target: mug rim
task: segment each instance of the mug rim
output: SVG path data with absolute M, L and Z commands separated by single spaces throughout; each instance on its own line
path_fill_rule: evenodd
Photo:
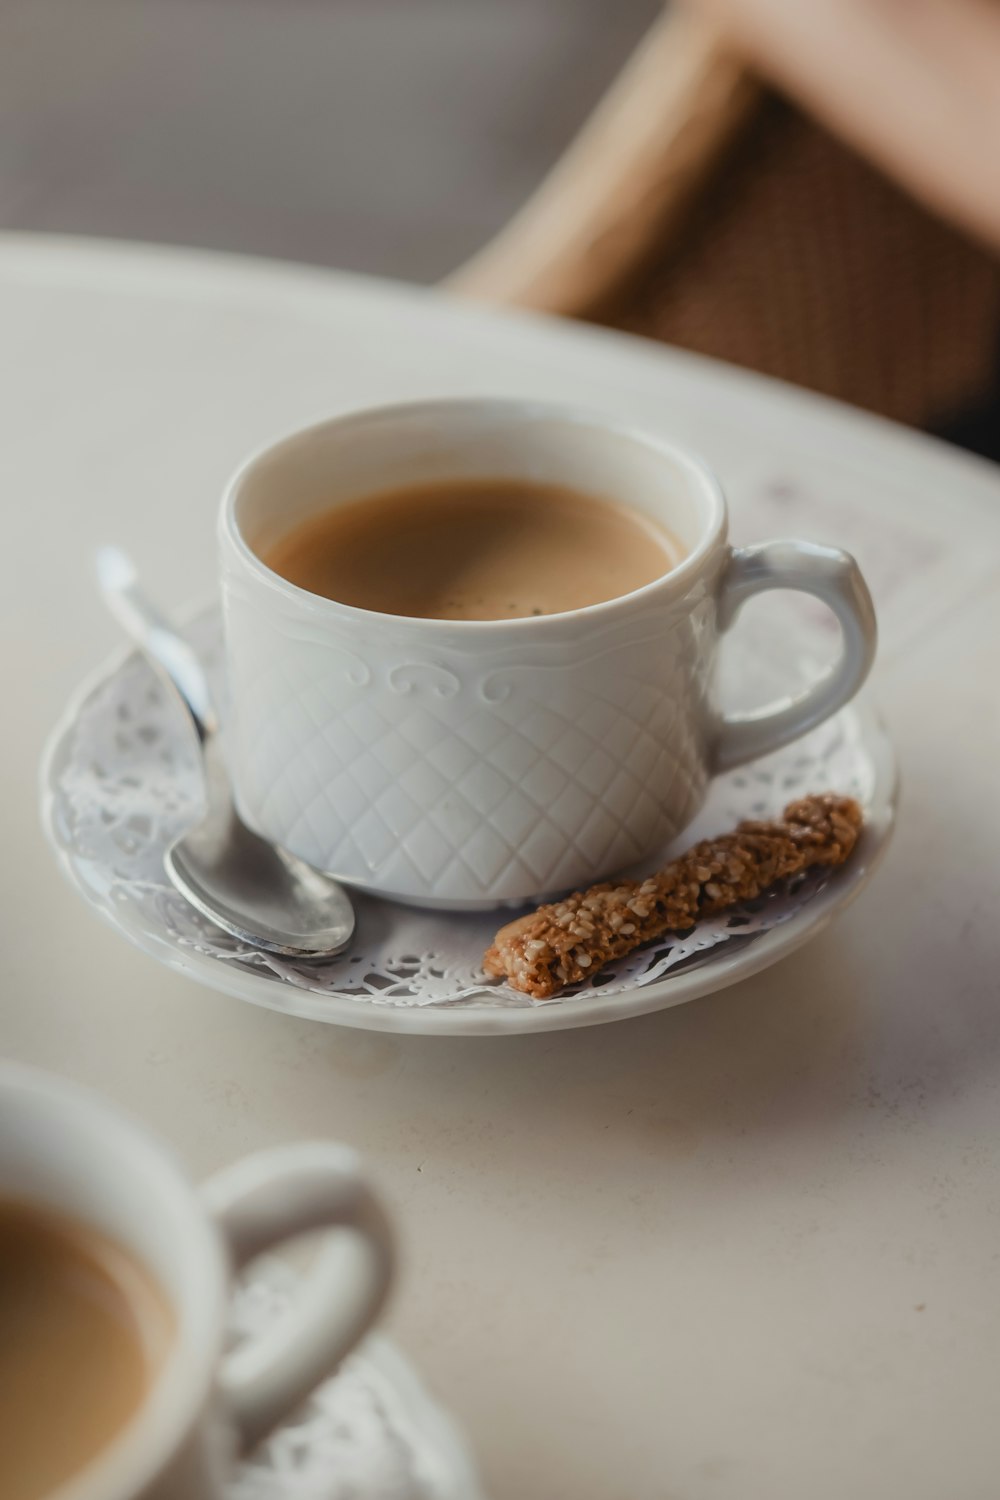
M 164 1292 L 176 1318 L 176 1332 L 167 1356 L 135 1414 L 80 1472 L 53 1490 L 53 1500 L 129 1500 L 157 1477 L 194 1427 L 209 1400 L 222 1341 L 223 1309 L 227 1271 L 221 1242 L 182 1167 L 156 1135 L 98 1091 L 69 1078 L 29 1064 L 0 1060 L 0 1097 L 31 1097 L 58 1116 L 68 1112 L 91 1120 L 96 1127 L 126 1135 L 143 1158 L 142 1186 L 147 1198 L 156 1201 L 164 1217 L 184 1219 L 183 1233 L 190 1240 L 207 1285 L 205 1300 L 213 1315 L 196 1319 L 190 1315 L 191 1289 L 163 1286 L 163 1278 L 148 1268 Z M 18 1201 L 34 1202 L 30 1194 Z
M 391 403 L 348 410 L 293 431 L 256 449 L 242 462 L 226 484 L 219 517 L 219 540 L 229 544 L 257 581 L 294 604 L 333 621 L 405 628 L 433 638 L 482 635 L 487 632 L 515 639 L 527 633 L 539 636 L 572 622 L 591 623 L 609 620 L 662 592 L 687 591 L 691 581 L 727 536 L 728 516 L 724 493 L 716 474 L 702 457 L 669 439 L 624 420 L 585 407 L 517 397 L 449 397 Z M 302 588 L 268 566 L 245 538 L 237 514 L 242 488 L 255 467 L 266 458 L 273 458 L 330 429 L 433 414 L 445 416 L 492 409 L 528 421 L 549 419 L 600 430 L 627 439 L 671 459 L 680 466 L 710 501 L 710 520 L 696 545 L 677 565 L 638 588 L 602 601 L 541 616 L 523 616 L 497 620 L 454 620 L 386 613 L 344 603 Z

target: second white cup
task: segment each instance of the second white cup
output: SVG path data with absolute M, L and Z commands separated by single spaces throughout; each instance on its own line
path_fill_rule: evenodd
M 0 1198 L 41 1208 L 101 1232 L 135 1256 L 157 1281 L 172 1311 L 175 1327 L 170 1347 L 149 1394 L 134 1417 L 96 1460 L 59 1492 L 60 1500 L 222 1500 L 233 1462 L 292 1412 L 338 1365 L 378 1315 L 390 1284 L 393 1256 L 391 1231 L 353 1151 L 327 1143 L 295 1144 L 256 1154 L 215 1176 L 200 1192 L 191 1185 L 167 1151 L 140 1127 L 87 1090 L 33 1069 L 0 1063 Z M 223 1352 L 225 1305 L 234 1272 L 262 1252 L 299 1235 L 319 1230 L 337 1231 L 304 1281 L 302 1297 L 290 1314 L 259 1339 Z

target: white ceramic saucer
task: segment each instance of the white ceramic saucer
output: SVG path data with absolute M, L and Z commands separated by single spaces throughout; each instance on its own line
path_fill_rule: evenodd
M 337 1374 L 317 1389 L 295 1416 L 282 1424 L 238 1469 L 227 1486 L 227 1500 L 484 1500 L 472 1456 L 454 1422 L 428 1394 L 416 1372 L 398 1348 L 382 1334 L 369 1335 L 345 1361 Z M 255 1263 L 238 1287 L 228 1315 L 231 1343 L 261 1331 L 294 1301 L 300 1273 L 292 1263 L 273 1257 Z
M 195 913 L 170 886 L 162 869 L 163 849 L 198 810 L 201 792 L 197 755 L 184 721 L 143 659 L 121 652 L 81 688 L 48 741 L 42 768 L 42 818 L 60 865 L 90 905 L 136 945 L 168 966 L 247 1001 L 308 1019 L 375 1030 L 459 1035 L 515 1033 L 577 1027 L 645 1014 L 713 992 L 772 964 L 814 935 L 863 888 L 885 849 L 895 817 L 896 771 L 892 748 L 873 710 L 862 699 L 789 748 L 714 781 L 707 805 L 681 844 L 730 828 L 743 817 L 776 815 L 789 800 L 811 791 L 834 790 L 856 796 L 865 808 L 866 828 L 848 865 L 831 875 L 815 877 L 696 929 L 688 938 L 650 947 L 617 963 L 588 985 L 541 1004 L 484 980 L 478 961 L 503 917 L 427 912 L 359 896 L 357 939 L 346 954 L 325 964 L 288 962 L 244 947 Z M 727 705 L 743 707 L 762 703 L 813 678 L 831 643 L 806 615 L 794 627 L 743 623 L 725 643 L 719 691 Z M 223 695 L 218 613 L 207 608 L 192 617 L 187 632 Z

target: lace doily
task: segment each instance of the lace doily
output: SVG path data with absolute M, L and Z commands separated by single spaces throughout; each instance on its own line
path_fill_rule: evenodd
M 294 1418 L 281 1425 L 237 1470 L 226 1488 L 228 1500 L 475 1500 L 479 1492 L 468 1454 L 446 1415 L 429 1401 L 414 1373 L 396 1349 L 382 1337 L 372 1336 L 347 1358 L 336 1375 L 317 1389 Z M 284 1261 L 269 1259 L 258 1263 L 236 1291 L 229 1313 L 229 1336 L 233 1345 L 260 1332 L 286 1310 L 295 1293 L 298 1274 Z
M 792 888 L 734 909 L 726 917 L 699 925 L 692 933 L 642 949 L 606 967 L 586 984 L 542 1003 L 484 979 L 479 962 L 503 916 L 427 912 L 358 895 L 358 927 L 349 952 L 325 962 L 287 960 L 253 949 L 221 931 L 186 904 L 169 883 L 161 865 L 165 848 L 199 813 L 202 795 L 198 754 L 185 719 L 151 668 L 134 654 L 106 673 L 81 699 L 49 749 L 45 818 L 54 843 L 92 903 L 144 946 L 179 957 L 194 954 L 279 986 L 379 1007 L 530 1008 L 572 1005 L 579 993 L 623 994 L 745 944 L 801 912 L 836 875 L 807 875 Z M 808 791 L 834 789 L 871 805 L 876 774 L 858 717 L 850 708 L 783 751 L 716 779 L 703 812 L 684 836 L 683 844 L 730 828 L 743 818 L 777 815 L 790 799 Z M 728 707 L 759 705 L 811 679 L 824 652 L 822 636 L 802 648 L 803 632 L 765 630 L 742 626 L 725 643 L 719 690 Z M 213 608 L 197 615 L 186 631 L 224 699 L 219 616 Z M 666 861 L 666 850 L 649 867 Z

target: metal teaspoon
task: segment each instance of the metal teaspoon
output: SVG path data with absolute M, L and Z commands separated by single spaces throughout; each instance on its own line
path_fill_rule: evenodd
M 349 943 L 355 927 L 354 909 L 343 885 L 250 830 L 238 816 L 219 740 L 218 723 L 204 670 L 191 647 L 169 625 L 143 595 L 130 559 L 117 547 L 102 547 L 97 554 L 97 573 L 103 597 L 114 617 L 171 687 L 186 711 L 201 746 L 207 811 L 201 821 L 178 838 L 166 851 L 163 864 L 172 883 L 191 905 L 226 931 L 248 944 L 285 956 L 332 957 Z

